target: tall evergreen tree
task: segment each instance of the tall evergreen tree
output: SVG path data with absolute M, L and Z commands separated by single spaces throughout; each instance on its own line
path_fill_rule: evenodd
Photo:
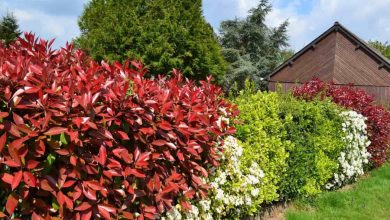
M 275 28 L 269 27 L 265 24 L 266 15 L 273 9 L 267 0 L 261 0 L 257 7 L 250 10 L 248 16 L 244 19 L 225 20 L 221 23 L 220 32 L 220 40 L 222 45 L 225 58 L 230 64 L 224 80 L 224 87 L 225 91 L 229 91 L 232 86 L 236 84 L 239 90 L 244 88 L 246 79 L 254 81 L 257 88 L 258 89 L 265 85 L 263 79 L 268 74 L 279 64 L 284 61 L 287 52 L 285 49 L 288 45 L 287 29 L 288 21 L 283 22 L 280 26 Z
M 0 22 L 0 39 L 6 44 L 4 45 L 8 45 L 16 39 L 21 33 L 19 30 L 19 25 L 18 27 L 17 21 L 15 17 L 12 13 L 7 13 L 7 15 L 2 18 Z
M 169 73 L 173 68 L 181 68 L 185 76 L 195 79 L 201 79 L 210 74 L 220 77 L 226 71 L 226 63 L 223 58 L 220 46 L 211 26 L 206 22 L 201 10 L 202 0 L 91 0 L 86 6 L 83 13 L 79 19 L 79 24 L 81 31 L 81 35 L 76 41 L 76 45 L 87 50 L 97 60 L 105 59 L 110 60 L 141 59 L 149 67 L 151 74 Z
M 379 41 L 368 41 L 369 45 L 373 47 L 383 54 L 383 55 L 389 59 L 390 59 L 390 44 L 387 42 L 383 43 Z

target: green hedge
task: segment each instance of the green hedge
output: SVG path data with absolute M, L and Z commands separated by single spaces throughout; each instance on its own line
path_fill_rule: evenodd
M 243 142 L 245 158 L 250 158 L 247 162 L 248 168 L 252 161 L 256 161 L 265 174 L 261 191 L 262 199 L 267 202 L 274 201 L 282 197 L 308 196 L 318 194 L 323 190 L 325 185 L 333 176 L 338 169 L 338 158 L 345 145 L 342 128 L 343 119 L 340 115 L 341 109 L 329 101 L 319 101 L 307 102 L 295 99 L 290 95 L 282 95 L 277 93 L 259 92 L 254 94 L 247 91 L 238 96 L 235 100 L 240 112 L 236 125 L 237 131 L 237 138 Z
M 369 155 L 366 150 L 369 144 L 364 116 L 353 111 L 348 111 L 334 104 L 329 100 L 314 100 L 309 102 L 296 99 L 290 94 L 284 94 L 272 92 L 252 92 L 249 86 L 245 91 L 241 91 L 237 97 L 232 98 L 240 111 L 239 117 L 233 123 L 237 130 L 236 137 L 227 137 L 224 141 L 223 149 L 221 153 L 221 166 L 209 174 L 206 182 L 211 186 L 208 197 L 198 201 L 191 201 L 192 207 L 191 211 L 187 213 L 180 212 L 181 207 L 176 207 L 166 214 L 166 220 L 178 219 L 209 219 L 235 219 L 244 218 L 259 212 L 264 204 L 300 197 L 314 196 L 323 191 L 338 188 L 348 183 L 355 181 L 356 177 L 364 173 L 364 167 L 368 162 Z
M 249 167 L 254 160 L 264 172 L 265 176 L 262 180 L 259 197 L 259 199 L 268 202 L 278 200 L 279 196 L 279 188 L 280 182 L 283 178 L 287 170 L 287 166 L 288 150 L 292 148 L 293 144 L 287 139 L 287 132 L 285 128 L 285 122 L 279 117 L 280 104 L 279 95 L 275 93 L 257 93 L 253 94 L 249 92 L 245 92 L 235 99 L 235 103 L 238 107 L 240 111 L 238 123 L 235 126 L 237 130 L 236 137 L 243 142 L 244 152 L 244 156 L 247 160 L 243 162 L 244 167 Z
M 285 128 L 287 132 L 287 139 L 292 141 L 295 146 L 288 150 L 289 156 L 287 163 L 288 168 L 286 174 L 281 182 L 281 194 L 289 198 L 299 196 L 315 195 L 319 193 L 323 190 L 325 185 L 338 169 L 338 158 L 341 152 L 345 147 L 342 128 L 343 119 L 340 115 L 340 111 L 339 107 L 329 101 L 315 101 L 311 102 L 299 101 L 292 97 L 286 95 L 279 98 L 280 103 L 280 116 L 285 120 Z

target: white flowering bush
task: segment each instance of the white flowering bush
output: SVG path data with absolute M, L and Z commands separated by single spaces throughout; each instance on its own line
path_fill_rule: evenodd
M 264 173 L 256 163 L 251 163 L 250 167 L 243 168 L 242 165 L 241 160 L 246 159 L 242 157 L 243 149 L 238 140 L 231 136 L 230 136 L 225 139 L 223 147 L 223 152 L 221 152 L 221 163 L 218 169 L 214 170 L 206 181 L 211 186 L 209 193 L 208 198 L 200 201 L 192 202 L 192 209 L 188 212 L 183 212 L 179 204 L 167 213 L 165 219 L 173 220 L 188 219 L 222 219 L 227 217 L 230 219 L 234 219 L 257 212 L 261 202 L 257 202 L 259 196 L 261 179 L 264 177 Z
M 339 172 L 335 173 L 333 180 L 326 185 L 327 189 L 337 188 L 356 180 L 356 176 L 357 177 L 364 174 L 364 165 L 368 163 L 369 156 L 371 155 L 367 152 L 367 148 L 370 144 L 367 134 L 367 126 L 365 123 L 366 118 L 362 115 L 354 111 L 345 111 L 340 114 L 343 117 L 344 121 L 342 124 L 342 129 L 344 133 L 343 139 L 345 143 L 345 148 L 340 154 L 338 158 L 339 164 Z

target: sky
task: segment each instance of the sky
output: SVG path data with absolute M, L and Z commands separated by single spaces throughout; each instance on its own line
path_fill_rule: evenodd
M 339 22 L 364 40 L 369 40 L 390 41 L 390 0 L 269 0 L 273 7 L 271 12 L 266 19 L 266 23 L 272 27 L 276 27 L 285 20 L 289 21 L 288 33 L 290 37 L 289 42 L 291 48 L 297 51 L 309 43 L 327 29 L 333 25 L 335 21 Z M 8 12 L 13 12 L 17 18 L 22 31 L 30 31 L 35 32 L 38 36 L 48 39 L 56 38 L 54 47 L 64 46 L 66 42 L 79 35 L 80 32 L 77 25 L 78 18 L 82 12 L 84 4 L 89 0 L 0 0 L 0 15 L 4 15 Z M 217 33 L 221 21 L 229 19 L 243 18 L 248 14 L 248 10 L 258 4 L 259 0 L 203 0 L 203 9 L 206 20 L 211 23 Z

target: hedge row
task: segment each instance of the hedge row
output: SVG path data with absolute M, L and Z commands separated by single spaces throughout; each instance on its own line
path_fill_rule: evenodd
M 197 84 L 187 80 L 175 69 L 171 77 L 144 78 L 147 71 L 136 61 L 119 64 L 96 63 L 83 53 L 69 45 L 59 50 L 50 50 L 51 42 L 36 39 L 31 33 L 7 47 L 0 47 L 0 218 L 65 219 L 159 219 L 210 219 L 239 218 L 258 213 L 264 204 L 296 197 L 315 195 L 325 190 L 338 188 L 362 175 L 369 158 L 376 167 L 383 163 L 387 147 L 390 116 L 384 108 L 372 105 L 370 97 L 358 91 L 317 83 L 295 90 L 295 96 L 253 91 L 250 87 L 233 100 L 234 105 L 224 99 L 220 88 L 212 84 L 210 78 Z
M 6 48 L 0 45 L 0 217 L 48 219 L 54 216 L 65 219 L 114 218 L 134 219 L 153 219 L 177 204 L 189 210 L 189 199 L 206 197 L 208 186 L 202 179 L 206 177 L 209 169 L 218 165 L 220 157 L 218 153 L 223 143 L 223 137 L 234 133 L 234 129 L 227 124 L 227 120 L 237 114 L 234 107 L 221 98 L 221 89 L 207 81 L 202 81 L 199 86 L 184 79 L 176 70 L 171 78 L 144 79 L 143 75 L 147 73 L 139 62 L 120 64 L 96 63 L 70 45 L 58 50 L 50 50 L 50 42 L 36 39 L 32 34 L 26 34 L 24 38 Z
M 313 196 L 323 191 L 338 188 L 348 183 L 355 181 L 357 177 L 363 174 L 370 155 L 367 151 L 369 143 L 367 132 L 366 118 L 357 112 L 351 111 L 338 106 L 328 99 L 307 101 L 295 98 L 291 95 L 284 95 L 272 92 L 252 92 L 250 89 L 241 93 L 234 101 L 238 106 L 240 113 L 234 124 L 237 130 L 236 139 L 230 136 L 225 143 L 221 166 L 209 176 L 208 180 L 212 187 L 208 199 L 192 202 L 192 210 L 188 213 L 180 211 L 181 207 L 177 206 L 165 215 L 167 219 L 234 219 L 243 218 L 260 212 L 262 206 L 268 203 L 300 197 Z
M 316 98 L 322 99 L 329 96 L 333 102 L 339 105 L 357 112 L 367 117 L 368 132 L 371 143 L 368 150 L 371 155 L 372 155 L 370 159 L 373 166 L 378 167 L 388 160 L 388 147 L 390 143 L 390 113 L 382 106 L 376 105 L 372 96 L 371 96 L 364 91 L 354 88 L 351 86 L 336 86 L 331 83 L 325 83 L 318 79 L 314 79 L 306 83 L 300 87 L 295 88 L 293 94 L 297 97 L 307 100 L 312 100 Z

